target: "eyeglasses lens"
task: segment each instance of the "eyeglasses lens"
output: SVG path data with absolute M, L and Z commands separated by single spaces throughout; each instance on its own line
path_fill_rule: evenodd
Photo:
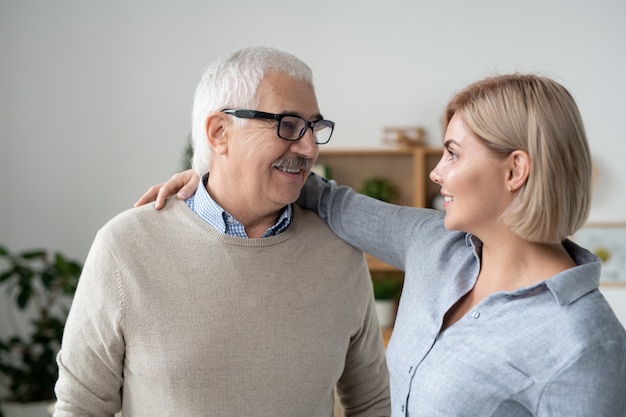
M 297 140 L 303 135 L 304 131 L 307 127 L 306 122 L 302 119 L 297 117 L 291 116 L 284 116 L 281 120 L 279 125 L 279 129 L 278 133 L 282 138 L 290 140 Z
M 288 140 L 297 140 L 304 136 L 308 127 L 308 123 L 304 119 L 294 116 L 284 116 L 279 123 L 278 132 L 279 136 Z M 314 136 L 316 143 L 322 144 L 328 142 L 333 130 L 332 124 L 325 120 L 321 120 L 314 123 L 313 130 Z
M 325 120 L 321 120 L 314 125 L 314 134 L 317 143 L 321 144 L 325 144 L 329 141 L 333 131 L 333 123 Z

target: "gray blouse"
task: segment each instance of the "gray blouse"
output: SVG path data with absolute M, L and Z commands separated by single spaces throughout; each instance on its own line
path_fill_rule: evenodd
M 443 223 L 445 214 L 434 210 L 395 206 L 363 196 L 350 189 L 311 175 L 298 202 L 304 208 L 316 210 L 338 236 L 360 249 L 405 271 L 404 287 L 392 336 L 387 353 L 391 387 L 392 416 L 507 416 L 626 417 L 626 332 L 598 289 L 601 261 L 594 255 L 567 239 L 563 244 L 577 266 L 537 284 L 510 292 L 497 292 L 486 298 L 452 326 L 441 332 L 444 314 L 475 285 L 480 265 L 481 242 L 474 235 L 446 230 Z

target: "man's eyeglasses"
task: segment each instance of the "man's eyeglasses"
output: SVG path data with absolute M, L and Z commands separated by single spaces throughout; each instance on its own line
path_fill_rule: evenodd
M 308 121 L 301 117 L 293 115 L 268 113 L 254 110 L 234 109 L 226 109 L 221 111 L 239 118 L 262 119 L 277 120 L 277 135 L 284 140 L 292 141 L 296 141 L 302 138 L 306 132 L 307 128 L 311 128 L 316 144 L 326 144 L 331 139 L 335 124 L 333 121 L 326 120 Z

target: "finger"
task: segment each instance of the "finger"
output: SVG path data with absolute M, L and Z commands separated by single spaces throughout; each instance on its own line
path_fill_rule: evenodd
M 194 186 L 194 175 L 192 170 L 188 170 L 183 172 L 172 175 L 168 181 L 163 184 L 161 184 L 156 197 L 155 208 L 160 209 L 165 206 L 167 198 L 174 194 L 178 193 L 177 197 L 182 200 L 187 198 L 194 193 L 197 186 L 198 181 L 196 181 Z
M 199 184 L 200 178 L 193 170 L 189 170 L 179 174 L 183 176 L 180 179 L 183 184 L 182 188 L 179 190 L 177 195 L 179 199 L 186 199 L 195 193 Z
M 139 199 L 135 204 L 134 202 L 134 207 L 138 207 L 144 205 L 153 201 L 155 201 L 157 194 L 163 185 L 164 184 L 157 184 L 150 187 Z
M 147 192 L 135 203 L 135 207 L 154 201 L 157 211 L 165 206 L 167 198 L 176 193 L 179 199 L 183 200 L 194 194 L 201 179 L 192 169 L 172 175 L 167 182 L 161 184 L 157 184 L 149 188 Z

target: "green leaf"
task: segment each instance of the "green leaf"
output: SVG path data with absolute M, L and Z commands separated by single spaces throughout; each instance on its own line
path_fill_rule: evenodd
M 397 299 L 400 295 L 402 284 L 399 280 L 393 277 L 384 277 L 380 278 L 373 278 L 372 282 L 374 294 L 375 299 L 381 300 L 390 299 Z
M 10 271 L 4 272 L 1 274 L 0 275 L 0 282 L 6 281 L 7 280 L 13 275 L 13 271 L 11 269 Z
M 382 178 L 371 178 L 365 182 L 359 191 L 361 193 L 371 197 L 382 201 L 389 202 L 395 198 L 396 194 L 396 190 L 392 183 L 388 179 Z
M 41 306 L 36 310 L 37 314 L 29 323 L 33 326 L 28 328 L 29 332 L 22 330 L 17 333 L 27 335 L 23 337 L 15 336 L 0 338 L 0 403 L 8 399 L 21 402 L 28 402 L 54 399 L 53 388 L 57 378 L 57 370 L 55 358 L 60 346 L 68 309 L 64 303 L 53 305 L 60 290 L 69 295 L 73 295 L 83 266 L 75 261 L 69 260 L 58 253 L 51 258 L 45 250 L 27 250 L 14 255 L 0 245 L 0 287 L 4 286 L 5 290 L 17 307 L 15 311 L 24 310 L 32 300 L 41 300 Z
M 17 301 L 18 307 L 22 310 L 24 310 L 26 306 L 27 306 L 31 296 L 32 292 L 31 287 L 29 286 L 23 286 L 25 287 L 21 287 L 17 297 Z
M 38 249 L 36 250 L 31 250 L 23 252 L 20 255 L 21 258 L 29 260 L 36 259 L 41 259 L 45 261 L 46 257 L 46 253 L 44 250 Z
M 41 281 L 45 288 L 47 289 L 51 289 L 54 285 L 58 275 L 52 268 L 49 269 L 41 273 Z

